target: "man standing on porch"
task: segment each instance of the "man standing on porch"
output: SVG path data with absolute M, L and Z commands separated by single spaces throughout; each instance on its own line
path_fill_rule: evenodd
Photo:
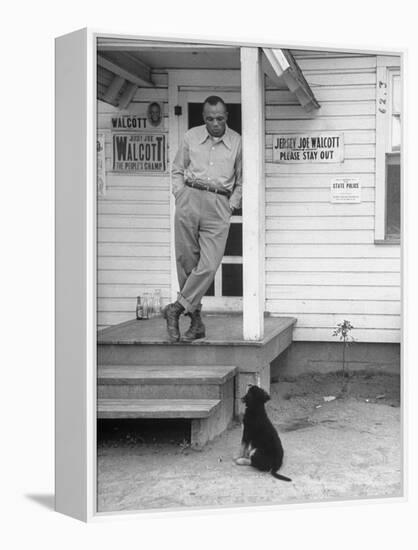
M 167 330 L 171 342 L 180 341 L 179 318 L 183 312 L 191 317 L 191 325 L 181 340 L 190 342 L 196 339 L 205 337 L 205 328 L 200 315 L 202 298 L 213 281 L 224 254 L 232 212 L 240 207 L 242 194 L 242 152 L 240 135 L 227 126 L 227 108 L 225 103 L 219 96 L 210 96 L 203 103 L 203 120 L 205 124 L 188 130 L 174 160 L 172 170 L 172 190 L 175 197 L 175 245 L 177 272 L 180 290 L 177 301 L 166 306 L 163 313 L 167 323 Z

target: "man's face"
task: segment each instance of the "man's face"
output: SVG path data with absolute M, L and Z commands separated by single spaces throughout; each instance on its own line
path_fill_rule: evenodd
M 203 118 L 207 129 L 209 134 L 215 137 L 220 137 L 224 134 L 226 126 L 227 118 L 227 113 L 225 107 L 222 103 L 218 103 L 215 105 L 205 104 L 203 111 Z

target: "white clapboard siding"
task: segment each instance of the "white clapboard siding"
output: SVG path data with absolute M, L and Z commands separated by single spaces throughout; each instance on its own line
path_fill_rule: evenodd
M 330 87 L 334 87 L 338 89 L 342 89 L 346 87 L 360 87 L 375 86 L 375 72 L 366 69 L 358 72 L 348 71 L 339 71 L 329 72 L 326 74 L 320 71 L 304 71 L 305 76 L 309 73 L 309 83 L 311 88 L 316 92 L 315 90 Z M 267 77 L 266 84 L 267 93 L 278 90 L 283 91 L 287 90 L 286 85 L 278 86 Z
M 104 215 L 99 216 L 98 227 L 101 229 L 108 229 L 112 228 L 119 229 L 144 229 L 148 230 L 153 229 L 159 230 L 164 229 L 169 229 L 170 221 L 168 216 L 163 216 L 158 214 L 150 215 L 146 214 L 133 216 L 133 215 L 118 214 L 110 215 Z
M 145 258 L 154 257 L 165 258 L 169 257 L 169 245 L 166 243 L 143 243 L 139 244 L 135 243 L 107 242 L 102 243 L 98 242 L 98 257 L 124 257 Z
M 152 90 L 152 101 L 158 102 L 162 104 L 167 104 L 167 89 L 166 85 L 161 87 L 154 87 Z M 150 99 L 150 91 L 146 88 L 138 88 L 132 101 L 133 104 L 142 103 L 140 102 L 145 102 L 149 105 Z
M 309 244 L 313 245 L 329 243 L 338 244 L 349 244 L 353 243 L 362 244 L 368 244 L 373 242 L 374 236 L 374 232 L 370 230 L 368 231 L 343 230 L 329 231 L 291 231 L 274 230 L 266 232 L 266 244 L 288 244 L 292 246 L 295 244 Z
M 290 216 L 271 219 L 266 220 L 266 230 L 292 230 L 297 231 L 310 230 L 314 231 L 319 230 L 374 230 L 374 216 L 353 216 L 333 217 L 332 216 L 324 217 L 315 216 L 309 217 L 290 217 Z
M 388 259 L 396 258 L 400 266 L 400 247 L 396 245 L 377 246 L 373 244 L 356 244 L 352 243 L 346 244 L 322 243 L 315 243 L 315 247 L 308 244 L 293 243 L 291 247 L 286 244 L 269 244 L 266 248 L 266 254 L 267 258 L 323 258 L 328 259 L 343 258 L 375 259 L 390 258 Z
M 337 322 L 347 319 L 354 325 L 353 336 L 362 342 L 400 342 L 400 250 L 398 245 L 380 246 L 374 243 L 376 126 L 375 113 L 376 57 L 372 55 L 347 55 L 337 52 L 300 52 L 294 53 L 306 78 L 322 108 L 308 114 L 299 106 L 293 94 L 269 86 L 266 93 L 266 309 L 273 315 L 287 315 L 297 317 L 294 340 L 339 341 L 331 335 Z M 332 164 L 273 164 L 273 140 L 275 134 L 304 134 L 328 131 L 344 133 L 344 162 Z M 329 193 L 333 178 L 345 176 L 360 179 L 362 202 L 355 204 L 333 204 Z
M 375 127 L 375 116 L 350 116 L 333 118 L 332 116 L 322 117 L 318 114 L 315 118 L 303 119 L 266 119 L 266 132 L 279 134 L 282 133 L 298 133 L 317 132 L 355 130 L 373 130 Z
M 98 249 L 97 270 L 98 327 L 100 328 L 135 318 L 136 297 L 146 292 L 160 290 L 164 301 L 168 301 L 170 293 L 170 268 L 169 261 L 170 239 L 170 184 L 168 168 L 165 173 L 128 174 L 112 171 L 112 117 L 133 114 L 145 118 L 149 102 L 157 101 L 162 105 L 164 116 L 163 123 L 158 130 L 165 133 L 168 143 L 168 107 L 167 74 L 153 73 L 152 78 L 156 85 L 154 89 L 139 88 L 128 108 L 121 111 L 100 101 L 98 107 L 98 128 L 105 131 L 106 144 L 105 148 L 106 166 L 106 193 L 98 198 L 97 211 L 97 245 Z
M 334 116 L 363 116 L 374 115 L 375 111 L 375 101 L 349 102 L 341 101 L 343 102 L 322 102 L 320 110 L 308 113 L 301 109 L 299 105 L 266 105 L 266 119 L 271 120 L 298 119 L 317 120 L 318 118 Z
M 315 94 L 316 87 L 333 86 L 340 88 L 340 87 L 351 86 L 353 85 L 357 87 L 361 85 L 375 85 L 375 70 L 364 70 L 354 71 L 352 70 L 348 72 L 343 70 L 339 71 L 312 71 L 312 72 L 305 70 L 304 75 Z
M 147 244 L 151 243 L 162 244 L 166 244 L 170 233 L 166 230 L 148 229 L 135 229 L 130 230 L 118 229 L 98 229 L 98 242 L 100 243 L 104 242 L 123 243 L 140 243 Z
M 127 186 L 127 187 L 116 187 L 108 186 L 106 193 L 106 197 L 102 200 L 129 201 L 136 201 L 145 202 L 149 201 L 154 202 L 159 202 L 164 201 L 168 209 L 169 201 L 169 183 L 167 183 L 167 189 L 156 188 L 152 186 L 134 187 Z M 132 176 L 126 176 L 127 179 Z
M 294 189 L 288 188 L 267 188 L 266 193 L 266 197 L 267 203 L 301 203 L 330 203 L 330 185 L 325 189 L 321 187 L 311 189 L 295 187 Z M 362 188 L 361 193 L 362 201 L 367 202 L 374 202 L 375 191 L 374 188 Z M 338 177 L 335 175 L 331 175 L 329 179 L 329 184 L 331 184 L 331 178 Z M 355 210 L 356 204 L 353 204 Z
M 138 283 L 140 282 L 132 284 L 126 283 L 110 284 L 112 283 L 104 284 L 98 284 L 98 292 L 99 294 L 98 299 L 102 299 L 104 301 L 112 300 L 121 298 L 128 300 L 134 300 L 136 305 L 136 297 L 144 292 L 151 292 L 157 288 L 153 282 L 145 283 Z M 162 297 L 169 297 L 169 285 L 161 285 L 157 286 L 161 291 Z M 135 314 L 127 316 L 126 320 L 133 318 Z
M 292 312 L 298 316 L 301 314 L 330 314 L 337 310 L 339 318 L 344 318 L 350 315 L 393 315 L 395 316 L 400 314 L 400 304 L 398 301 L 382 300 L 322 300 L 318 299 L 302 300 L 295 300 L 284 299 L 280 300 L 271 300 L 270 305 L 273 310 L 277 310 L 283 312 Z
M 107 187 L 106 200 L 110 200 L 114 196 L 110 192 L 122 188 L 130 188 L 154 192 L 162 191 L 161 200 L 168 200 L 168 174 L 161 175 L 159 174 L 151 174 L 144 176 L 139 176 L 136 174 L 125 174 L 118 172 L 110 172 L 107 179 Z
M 317 272 L 339 272 L 344 273 L 359 272 L 372 273 L 376 272 L 395 273 L 399 273 L 399 260 L 395 258 L 305 258 L 270 258 L 266 257 L 266 268 L 273 273 L 278 272 Z
M 352 57 L 342 56 L 338 58 L 321 57 L 306 59 L 298 55 L 298 65 L 301 68 L 305 75 L 315 71 L 327 72 L 328 74 L 332 72 L 343 72 L 351 71 L 355 73 L 366 70 L 369 72 L 373 73 L 376 67 L 376 56 L 370 56 Z
M 344 273 L 336 272 L 308 272 L 304 271 L 290 272 L 267 272 L 266 283 L 268 284 L 290 285 L 294 286 L 301 285 L 334 285 L 343 284 L 349 286 L 399 286 L 400 282 L 400 277 L 399 273 L 385 272 L 354 272 L 348 271 Z
M 266 294 L 267 300 L 274 299 L 322 300 L 326 301 L 339 300 L 353 301 L 358 300 L 364 301 L 371 300 L 395 301 L 400 299 L 400 290 L 398 286 L 371 286 L 367 285 L 361 286 L 351 286 L 344 280 L 340 276 L 339 285 L 322 285 L 321 283 L 314 285 L 290 285 L 286 284 L 282 285 L 268 285 Z M 334 308 L 331 303 L 330 308 Z M 338 310 L 334 309 L 335 313 Z
M 364 85 L 362 86 L 344 86 L 346 87 L 339 86 L 338 88 L 329 86 L 317 87 L 315 90 L 315 96 L 322 106 L 323 102 L 338 101 L 353 101 L 357 100 L 362 101 L 374 101 L 375 97 L 375 87 L 371 85 Z M 269 106 L 277 104 L 289 104 L 298 105 L 297 97 L 291 92 L 287 90 L 270 90 L 272 89 L 266 91 L 266 101 Z
M 155 285 L 165 284 L 167 275 L 169 275 L 168 270 L 163 271 L 161 270 L 140 270 L 136 271 L 118 270 L 100 270 L 98 273 L 98 284 L 150 284 L 151 282 Z
M 170 266 L 169 258 L 164 258 L 152 256 L 147 257 L 143 255 L 141 258 L 129 257 L 118 257 L 107 256 L 98 258 L 98 269 L 103 270 L 119 270 L 142 271 L 165 271 L 169 270 Z
M 142 215 L 153 216 L 161 216 L 161 212 L 167 212 L 167 207 L 168 199 L 159 201 L 155 200 L 151 201 L 137 201 L 109 200 L 99 201 L 97 210 L 99 217 L 103 215 L 117 215 L 138 216 Z
M 337 216 L 342 219 L 347 216 L 349 217 L 368 216 L 374 216 L 374 202 L 363 202 L 356 204 L 354 210 L 352 204 L 337 204 L 329 202 L 330 203 L 285 203 L 287 204 L 273 203 L 267 205 L 266 212 L 267 217 L 278 221 L 291 217 L 323 217 L 328 216 L 333 217 Z
M 317 164 L 313 163 L 287 164 L 282 164 L 270 162 L 266 162 L 265 167 L 267 176 L 272 176 L 278 174 L 308 174 L 313 172 L 314 170 L 318 173 L 335 175 L 335 177 L 344 174 L 363 173 L 370 173 L 374 172 L 375 164 L 375 159 L 347 159 L 340 163 L 329 163 Z
M 353 327 L 353 332 L 350 334 L 355 338 L 355 331 L 358 330 L 371 328 L 378 329 L 389 329 L 393 330 L 398 328 L 398 315 L 394 315 L 380 314 L 376 315 L 369 313 L 362 315 L 350 313 L 350 321 Z M 340 313 L 333 313 L 331 309 L 329 313 L 315 313 L 313 314 L 299 313 L 297 320 L 297 324 L 298 328 L 309 328 L 313 326 L 316 328 L 326 328 L 330 329 L 330 335 L 337 324 L 345 319 Z M 284 311 L 282 315 L 288 315 L 288 312 Z
M 161 87 L 167 90 L 168 84 L 168 76 L 167 72 L 155 70 L 151 72 L 151 78 L 156 87 Z M 154 101 L 152 93 L 153 92 L 149 89 L 143 89 L 145 94 L 148 90 L 149 91 L 151 95 L 151 97 L 150 101 Z

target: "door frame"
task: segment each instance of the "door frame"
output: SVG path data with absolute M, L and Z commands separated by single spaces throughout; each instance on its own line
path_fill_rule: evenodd
M 176 153 L 183 137 L 188 128 L 188 113 L 187 106 L 188 102 L 202 102 L 209 95 L 219 94 L 227 102 L 241 103 L 241 86 L 239 70 L 210 70 L 177 70 L 169 71 L 169 154 L 170 164 Z M 243 312 L 243 297 L 219 297 L 204 296 L 203 301 L 203 308 L 210 311 Z M 170 191 L 170 277 L 171 297 L 173 301 L 177 298 L 178 286 L 176 267 L 174 240 L 174 224 L 175 202 L 172 194 Z M 215 280 L 215 292 L 220 283 L 220 270 L 218 270 Z M 174 106 L 181 106 L 181 115 L 174 115 Z M 227 263 L 236 263 L 238 257 L 224 257 L 229 259 Z M 231 221 L 242 221 L 242 216 L 233 216 Z M 171 188 L 171 172 L 170 174 L 170 190 Z
M 253 341 L 261 341 L 264 336 L 265 288 L 265 180 L 264 175 L 265 153 L 265 118 L 264 73 L 261 49 L 257 47 L 240 47 L 240 69 L 230 70 L 168 70 L 169 141 L 169 160 L 173 159 L 180 142 L 180 126 L 174 109 L 179 103 L 179 93 L 184 86 L 191 90 L 195 87 L 208 87 L 213 94 L 228 90 L 241 90 L 243 169 L 243 284 L 243 339 Z M 171 296 L 175 300 L 177 287 L 174 245 L 174 198 L 170 191 L 171 234 L 170 238 Z

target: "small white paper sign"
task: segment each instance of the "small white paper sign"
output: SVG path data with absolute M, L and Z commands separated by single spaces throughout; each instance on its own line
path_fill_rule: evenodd
M 331 203 L 361 203 L 361 189 L 360 180 L 356 178 L 334 178 L 331 183 Z

